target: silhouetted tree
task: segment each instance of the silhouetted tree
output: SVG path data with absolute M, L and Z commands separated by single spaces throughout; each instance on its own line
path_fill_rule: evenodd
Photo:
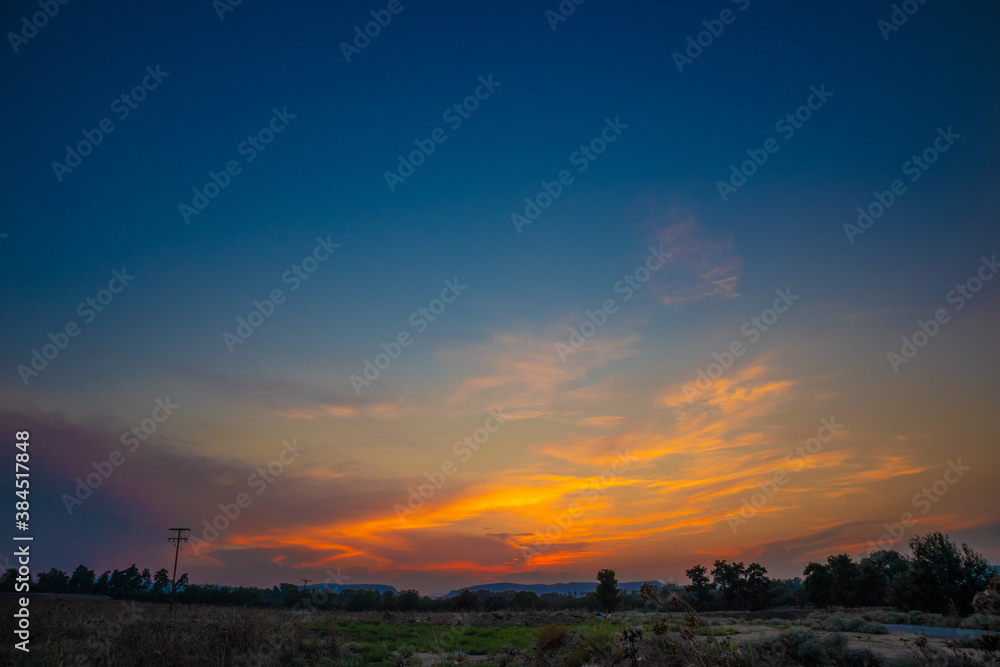
M 162 598 L 170 594 L 171 582 L 170 573 L 164 568 L 162 568 L 154 574 L 152 583 L 151 592 L 154 598 Z
M 374 610 L 378 609 L 381 602 L 381 598 L 380 594 L 369 589 L 347 589 L 348 600 L 346 606 L 349 611 L 355 611 Z
M 692 583 L 685 587 L 667 583 L 661 589 L 666 600 L 683 591 L 700 607 L 714 608 L 717 599 L 730 609 L 759 609 L 790 605 L 881 605 L 887 601 L 904 610 L 919 609 L 944 613 L 970 612 L 975 596 L 985 589 L 994 571 L 985 558 L 964 544 L 960 548 L 940 532 L 910 539 L 913 557 L 905 557 L 894 551 L 875 551 L 856 563 L 846 554 L 829 555 L 825 564 L 809 563 L 805 569 L 805 579 L 771 580 L 762 564 L 716 560 L 711 571 L 699 564 L 685 571 Z M 604 569 L 598 572 L 596 589 L 582 595 L 549 593 L 539 595 L 532 591 L 473 591 L 466 589 L 451 598 L 429 598 L 412 589 L 399 592 L 352 588 L 335 591 L 302 590 L 299 586 L 287 583 L 269 589 L 189 584 L 187 572 L 177 580 L 176 602 L 221 605 L 262 606 L 355 611 L 393 610 L 439 612 L 465 611 L 538 610 L 549 611 L 583 609 L 590 611 L 641 610 L 657 606 L 650 599 L 634 593 L 622 594 L 614 570 Z M 110 595 L 119 599 L 166 600 L 171 582 L 165 567 L 151 575 L 149 569 L 139 570 L 135 564 L 124 570 L 105 571 L 95 582 L 95 572 L 80 564 L 70 577 L 56 568 L 39 574 L 32 590 Z M 14 592 L 18 571 L 10 567 L 0 578 L 0 592 Z M 993 609 L 998 598 L 996 590 L 978 596 L 979 607 Z M 674 598 L 678 608 L 684 603 Z M 1000 578 L 994 588 L 1000 591 Z
M 109 595 L 110 579 L 110 571 L 105 571 L 95 583 L 92 591 L 94 595 Z
M 462 611 L 474 611 L 479 609 L 482 602 L 480 598 L 472 591 L 467 588 L 463 588 L 453 599 L 453 603 L 455 608 Z
M 977 593 L 986 589 L 993 572 L 988 560 L 965 544 L 960 548 L 944 534 L 935 532 L 924 536 L 915 536 L 908 542 L 913 553 L 906 572 L 892 580 L 889 592 L 890 603 L 900 607 L 938 613 L 945 613 L 952 609 L 960 613 L 969 613 L 972 608 L 972 601 Z
M 408 589 L 401 592 L 400 597 L 400 611 L 414 611 L 419 609 L 421 605 L 421 598 L 418 590 L 412 589 Z
M 745 577 L 746 569 L 743 562 L 731 563 L 724 560 L 715 560 L 712 572 L 713 582 L 720 592 L 726 609 L 744 609 L 744 599 L 746 590 L 746 581 Z
M 623 597 L 618 588 L 618 584 L 615 571 L 611 569 L 601 569 L 597 576 L 599 583 L 595 591 L 596 600 L 606 613 L 611 613 L 617 609 L 623 602 Z
M 827 564 L 831 581 L 831 603 L 848 607 L 853 607 L 857 605 L 859 578 L 858 566 L 848 554 L 830 555 L 827 560 Z
M 745 573 L 746 581 L 745 585 L 747 601 L 751 610 L 756 610 L 764 609 L 769 605 L 771 590 L 771 582 L 767 575 L 767 570 L 760 564 L 756 562 L 752 562 L 746 569 Z
M 512 598 L 511 605 L 515 610 L 522 611 L 533 611 L 538 609 L 541 599 L 539 595 L 533 591 L 522 590 L 515 592 Z
M 41 593 L 66 593 L 69 580 L 69 576 L 64 572 L 53 567 L 47 572 L 43 572 L 38 574 L 35 591 Z
M 828 566 L 811 561 L 805 568 L 803 586 L 806 592 L 807 600 L 815 606 L 825 608 L 829 606 L 833 598 L 833 580 Z
M 80 594 L 88 594 L 93 591 L 95 583 L 95 572 L 81 564 L 74 571 L 68 582 L 67 589 L 67 593 Z
M 11 593 L 15 592 L 15 588 L 17 575 L 17 568 L 7 568 L 0 579 L 0 592 Z
M 117 599 L 135 599 L 143 596 L 148 590 L 149 571 L 140 572 L 136 565 L 132 564 L 129 568 L 123 571 L 115 569 L 108 580 L 108 594 Z
M 904 575 L 909 565 L 906 559 L 895 550 L 880 550 L 871 553 L 860 561 L 858 565 L 858 604 L 865 606 L 879 606 L 887 604 L 888 590 L 890 584 L 895 577 Z
M 699 610 L 706 610 L 710 602 L 712 592 L 716 586 L 710 582 L 707 568 L 699 564 L 685 571 L 685 573 L 692 583 L 689 585 L 685 586 L 685 590 L 693 596 L 695 604 L 693 605 Z
M 301 598 L 300 589 L 297 585 L 290 583 L 284 582 L 279 585 L 282 596 L 282 604 L 287 607 L 290 607 L 296 604 Z
M 804 606 L 806 600 L 801 578 L 796 577 L 791 579 L 784 579 L 780 580 L 774 579 L 769 580 L 769 590 L 767 606 L 772 607 L 799 606 Z

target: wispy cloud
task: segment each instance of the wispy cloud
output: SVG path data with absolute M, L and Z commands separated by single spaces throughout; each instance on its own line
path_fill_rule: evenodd
M 742 275 L 742 260 L 735 251 L 733 240 L 728 237 L 709 241 L 693 221 L 689 220 L 662 229 L 657 233 L 658 241 L 663 244 L 664 251 L 672 255 L 668 269 L 672 277 L 661 289 L 661 299 L 664 304 L 673 305 L 715 297 L 726 299 L 739 297 L 738 288 Z
M 590 372 L 638 353 L 636 336 L 613 337 L 609 335 L 593 337 L 574 357 L 571 363 L 562 362 L 556 353 L 554 344 L 564 336 L 552 326 L 545 333 L 519 332 L 497 333 L 488 341 L 442 352 L 441 360 L 459 379 L 456 388 L 445 397 L 444 404 L 450 409 L 481 411 L 483 405 L 501 405 L 507 418 L 518 419 L 559 416 L 568 400 L 564 393 L 586 381 Z

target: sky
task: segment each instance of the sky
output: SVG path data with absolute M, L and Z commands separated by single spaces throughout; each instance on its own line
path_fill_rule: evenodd
M 179 568 L 195 582 L 271 586 L 280 582 L 383 583 L 433 594 L 485 582 L 587 581 L 608 566 L 623 580 L 685 581 L 685 569 L 720 558 L 762 562 L 773 577 L 796 577 L 810 560 L 904 546 L 912 536 L 940 529 L 1000 562 L 1000 510 L 996 501 L 998 368 L 1000 147 L 996 2 L 816 3 L 777 6 L 752 0 L 693 3 L 351 1 L 318 8 L 311 3 L 215 2 L 51 6 L 19 0 L 0 10 L 4 134 L 0 178 L 0 428 L 13 460 L 16 432 L 30 432 L 30 527 L 36 569 L 171 567 L 170 527 L 190 527 Z M 14 478 L 0 482 L 13 505 Z

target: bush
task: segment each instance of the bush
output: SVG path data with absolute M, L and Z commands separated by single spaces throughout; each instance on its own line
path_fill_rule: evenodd
M 846 616 L 838 612 L 825 617 L 821 615 L 811 614 L 809 618 L 814 629 L 835 632 L 851 632 L 865 634 L 887 634 L 888 630 L 882 624 L 856 616 Z
M 832 664 L 848 667 L 881 667 L 884 663 L 882 658 L 868 649 L 848 649 L 846 637 L 839 635 L 821 638 L 810 630 L 795 629 L 784 632 L 778 636 L 746 642 L 739 646 L 730 663 L 739 667 L 754 667 L 761 665 L 799 664 L 809 666 L 816 666 Z
M 825 649 L 814 632 L 806 630 L 791 630 L 782 633 L 781 639 L 785 654 L 790 658 L 807 667 L 818 667 L 827 663 L 829 659 Z
M 540 628 L 536 640 L 536 648 L 540 651 L 554 647 L 561 643 L 567 633 L 567 629 L 561 626 L 553 624 L 549 624 Z
M 987 630 L 995 632 L 1000 632 L 1000 616 L 991 616 L 983 614 L 974 614 L 962 620 L 961 628 L 972 629 Z
M 836 665 L 843 665 L 846 667 L 879 667 L 884 664 L 884 659 L 880 656 L 869 649 L 845 649 L 841 657 L 835 659 Z
M 888 630 L 883 624 L 871 622 L 859 617 L 853 617 L 845 624 L 845 631 L 863 634 L 888 634 Z
M 867 612 L 862 615 L 866 620 L 885 624 L 909 624 L 909 619 L 907 613 L 896 611 L 881 611 L 875 611 Z
M 735 655 L 731 656 L 731 663 L 736 667 L 754 667 L 761 665 L 781 664 L 784 647 L 781 640 L 777 637 L 771 637 L 749 641 L 742 644 L 735 650 Z
M 935 613 L 929 613 L 913 610 L 907 614 L 908 624 L 941 627 L 950 627 L 954 624 L 948 620 L 945 616 Z
M 586 664 L 588 655 L 586 649 L 582 646 L 578 646 L 566 654 L 563 663 L 564 667 L 581 667 Z
M 603 655 L 607 655 L 614 651 L 617 629 L 613 623 L 603 622 L 587 628 L 584 635 L 584 647 L 593 649 L 596 654 Z

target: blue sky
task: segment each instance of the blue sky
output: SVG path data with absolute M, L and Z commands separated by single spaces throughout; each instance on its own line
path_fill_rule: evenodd
M 186 564 L 205 581 L 270 583 L 269 576 L 226 562 L 227 554 L 292 575 L 334 563 L 374 581 L 427 575 L 443 564 L 463 578 L 584 576 L 607 562 L 643 576 L 676 577 L 698 557 L 773 554 L 773 570 L 794 575 L 813 551 L 776 548 L 788 540 L 855 553 L 957 451 L 981 465 L 921 527 L 951 530 L 998 558 L 1000 535 L 983 497 L 998 461 L 992 448 L 997 282 L 986 286 L 913 361 L 894 373 L 885 357 L 988 258 L 997 252 L 998 101 L 994 3 L 925 3 L 886 40 L 878 25 L 892 6 L 855 2 L 775 8 L 755 1 L 681 6 L 585 2 L 553 30 L 545 14 L 557 3 L 435 4 L 403 1 L 402 10 L 348 64 L 339 45 L 386 5 L 351 2 L 332 7 L 244 2 L 222 17 L 207 0 L 189 7 L 67 4 L 15 52 L 8 36 L 0 82 L 6 96 L 0 258 L 3 422 L 35 422 L 41 440 L 37 493 L 56 500 L 167 394 L 183 405 L 85 506 L 150 522 L 148 540 L 127 539 L 113 520 L 56 509 L 36 522 L 39 533 L 74 535 L 74 548 L 52 546 L 51 563 L 67 569 L 80 557 L 99 569 L 163 558 L 157 525 L 210 518 L 244 468 L 272 458 L 287 437 L 311 442 L 310 463 L 293 469 L 206 554 Z M 737 539 L 725 522 L 775 452 L 809 433 L 831 410 L 850 424 L 813 487 L 784 494 Z M 502 403 L 512 418 L 496 437 L 504 442 L 448 482 L 440 515 L 378 541 L 379 520 L 454 440 Z M 530 534 L 615 447 L 636 447 L 642 470 L 540 561 L 508 565 Z M 677 405 L 670 399 L 787 286 L 802 297 L 711 390 L 721 393 L 704 405 Z M 574 358 L 560 362 L 554 347 L 660 244 L 675 254 Z M 349 380 L 453 279 L 469 287 L 361 396 Z M 222 337 L 316 247 L 318 236 L 342 245 L 231 355 Z M 27 387 L 17 370 L 124 266 L 135 278 Z M 898 178 L 908 189 L 870 229 L 850 243 L 842 227 Z M 575 179 L 533 224 L 517 232 L 510 218 L 565 168 Z M 391 192 L 383 174 L 439 127 L 448 135 L 421 167 Z M 188 224 L 177 209 L 232 159 L 243 170 Z M 781 147 L 725 202 L 716 184 L 773 136 Z M 58 180 L 51 165 L 107 117 L 116 126 L 78 167 Z M 902 173 L 903 163 L 932 145 L 942 127 L 961 136 L 915 183 Z M 673 56 L 726 9 L 736 18 L 680 73 Z M 807 102 L 814 85 L 834 93 L 790 139 L 782 138 L 774 123 Z M 605 118 L 628 126 L 582 173 L 569 160 L 605 128 Z M 157 66 L 168 75 L 122 120 L 110 106 Z M 454 131 L 441 115 L 475 91 L 481 76 L 500 84 Z M 250 163 L 239 144 L 269 124 L 274 108 L 295 116 Z M 713 484 L 712 504 L 693 491 L 661 497 L 678 476 Z M 20 1 L 0 13 L 6 35 L 39 7 Z M 285 511 L 300 518 L 309 547 L 280 534 Z M 187 488 L 184 500 L 154 495 L 153 479 Z M 607 527 L 637 512 L 651 512 L 643 526 Z M 726 452 L 740 457 L 743 473 L 722 472 Z M 623 557 L 630 540 L 660 555 Z M 648 511 L 663 501 L 680 510 L 677 516 Z M 711 444 L 692 423 L 715 423 Z M 422 539 L 446 545 L 428 557 Z M 515 502 L 488 485 L 492 476 Z

